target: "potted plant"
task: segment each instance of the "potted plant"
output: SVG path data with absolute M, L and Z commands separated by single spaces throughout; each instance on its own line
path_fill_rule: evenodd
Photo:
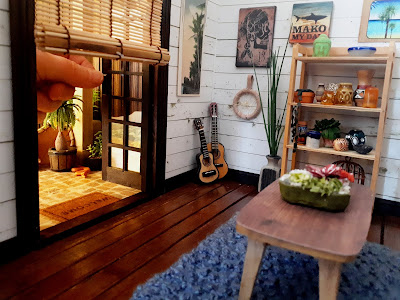
M 335 139 L 340 137 L 340 131 L 339 127 L 341 123 L 333 118 L 329 120 L 328 119 L 318 120 L 315 121 L 315 125 L 314 130 L 320 132 L 323 139 L 324 146 L 332 148 L 333 146 L 333 142 Z
M 87 152 L 88 150 L 90 154 L 86 163 L 87 166 L 92 170 L 96 170 L 98 171 L 102 169 L 102 133 L 103 132 L 99 131 L 95 134 L 95 139 L 92 146 L 92 144 L 90 144 L 87 148 Z
M 81 110 L 81 107 L 77 103 L 73 103 L 73 99 L 82 100 L 76 97 L 63 102 L 61 106 L 56 110 L 46 115 L 43 124 L 44 129 L 50 127 L 59 131 L 56 139 L 54 148 L 50 148 L 48 152 L 50 160 L 50 168 L 55 171 L 65 171 L 70 170 L 75 161 L 77 152 L 76 148 L 75 137 L 73 130 L 76 120 L 76 110 Z M 68 131 L 70 141 L 70 145 L 67 145 L 67 142 L 63 134 L 63 131 Z
M 283 65 L 288 45 L 288 40 L 287 42 L 280 62 L 278 62 L 279 52 L 279 48 L 275 51 L 271 51 L 270 68 L 267 68 L 267 101 L 266 105 L 267 116 L 262 108 L 261 110 L 263 119 L 264 127 L 266 133 L 269 150 L 269 155 L 267 155 L 268 164 L 261 169 L 258 186 L 258 191 L 260 191 L 280 177 L 280 162 L 281 158 L 278 153 L 280 142 L 284 132 L 284 117 L 286 109 L 286 100 L 284 108 L 279 117 L 277 113 L 277 93 Z M 253 66 L 257 87 L 261 104 L 261 107 L 263 107 L 262 99 L 258 80 L 254 65 Z

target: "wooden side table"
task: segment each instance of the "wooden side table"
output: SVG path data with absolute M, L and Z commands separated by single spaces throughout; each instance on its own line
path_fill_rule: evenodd
M 320 299 L 336 299 L 340 279 L 342 263 L 349 262 L 355 259 L 365 243 L 370 225 L 374 199 L 372 191 L 367 187 L 356 184 L 352 185 L 350 203 L 344 212 L 336 213 L 327 212 L 315 209 L 289 204 L 281 198 L 278 181 L 276 181 L 261 192 L 242 209 L 237 219 L 236 231 L 248 237 L 248 244 L 241 284 L 239 299 L 250 299 L 253 287 L 266 246 L 271 245 L 295 251 L 315 257 L 319 262 L 319 291 Z

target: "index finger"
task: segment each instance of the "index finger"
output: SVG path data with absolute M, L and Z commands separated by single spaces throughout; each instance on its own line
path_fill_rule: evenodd
M 103 74 L 100 72 L 95 70 L 91 64 L 83 57 L 79 56 L 71 56 L 70 59 L 37 50 L 37 54 L 36 58 L 37 64 L 37 81 L 42 81 L 63 82 L 74 87 L 89 88 L 93 88 L 99 86 L 103 80 Z

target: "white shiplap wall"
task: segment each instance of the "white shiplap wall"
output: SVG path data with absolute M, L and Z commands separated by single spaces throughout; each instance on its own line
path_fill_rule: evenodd
M 248 7 L 277 6 L 274 41 L 273 45 L 275 49 L 284 47 L 288 36 L 293 3 L 317 2 L 319 1 L 295 0 L 280 1 L 242 0 L 215 0 L 207 4 L 216 10 L 207 10 L 208 17 L 206 23 L 206 40 L 212 42 L 209 48 L 205 46 L 205 60 L 203 72 L 208 77 L 201 83 L 207 87 L 198 99 L 180 97 L 176 97 L 176 66 L 178 51 L 174 46 L 171 50 L 173 66 L 170 72 L 170 83 L 167 161 L 167 178 L 177 175 L 193 168 L 195 164 L 187 161 L 198 152 L 198 139 L 195 133 L 192 133 L 191 124 L 188 118 L 207 115 L 206 107 L 210 100 L 219 103 L 219 121 L 220 141 L 224 144 L 226 151 L 226 158 L 230 168 L 258 174 L 260 169 L 265 164 L 268 151 L 261 115 L 250 121 L 241 120 L 234 114 L 231 106 L 235 94 L 246 85 L 246 77 L 254 71 L 250 68 L 236 68 L 235 63 L 239 9 Z M 383 150 L 377 189 L 377 196 L 394 201 L 400 201 L 400 152 L 400 117 L 397 113 L 400 109 L 400 42 L 396 50 L 396 58 L 393 74 Z M 358 45 L 358 36 L 363 0 L 334 0 L 334 7 L 331 25 L 331 35 L 332 45 L 345 47 Z M 329 70 L 319 67 L 314 67 L 310 70 L 314 76 L 310 76 L 308 87 L 315 89 L 318 82 L 351 82 L 356 86 L 355 70 L 362 68 L 358 66 L 347 67 L 337 67 L 330 65 Z M 355 119 L 344 114 L 335 116 L 342 121 L 343 132 L 355 127 L 362 129 L 368 135 L 370 144 L 375 143 L 377 120 L 365 116 Z M 279 108 L 283 108 L 287 93 L 291 60 L 291 46 L 289 46 L 279 90 Z M 302 153 L 298 155 L 301 167 L 308 161 L 322 165 L 333 161 L 338 157 Z M 257 69 L 262 91 L 266 91 L 265 69 Z M 178 46 L 179 28 L 172 26 L 171 44 Z M 383 69 L 377 68 L 373 84 L 382 85 Z M 311 114 L 305 115 L 312 125 L 315 118 L 332 117 L 331 115 L 321 113 L 317 116 Z M 359 160 L 367 172 L 367 181 L 372 170 L 372 164 Z M 175 13 L 179 13 L 180 0 L 175 2 Z M 176 160 L 177 167 L 171 165 L 171 159 Z M 385 46 L 384 42 L 370 45 Z M 183 158 L 180 153 L 188 155 Z M 179 119 L 175 124 L 174 117 Z
M 0 3 L 0 96 L 0 185 L 0 242 L 16 236 L 16 212 L 15 189 L 14 163 L 13 142 L 13 128 L 12 105 L 11 65 L 10 46 L 9 15 L 8 0 L 1 0 Z
M 214 77 L 214 67 L 216 36 L 216 30 L 219 5 L 212 1 L 207 1 L 206 14 L 206 20 L 204 32 L 203 47 L 201 83 L 201 95 L 194 97 L 177 97 L 177 90 L 178 63 L 179 45 L 179 34 L 181 14 L 181 0 L 172 0 L 171 15 L 171 26 L 170 47 L 171 59 L 169 69 L 169 86 L 167 140 L 166 179 L 193 169 L 196 166 L 195 157 L 199 151 L 200 143 L 198 134 L 193 125 L 193 119 L 198 117 L 203 118 L 203 122 L 207 133 L 209 132 L 210 118 L 209 119 L 208 107 L 212 100 Z

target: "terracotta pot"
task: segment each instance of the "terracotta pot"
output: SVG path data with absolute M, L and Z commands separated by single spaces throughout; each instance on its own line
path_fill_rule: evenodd
M 323 143 L 324 147 L 331 148 L 333 148 L 333 144 L 334 140 L 327 139 L 323 138 Z
M 315 95 L 315 93 L 313 92 L 303 92 L 302 95 L 302 99 L 301 103 L 313 103 Z M 294 102 L 297 103 L 299 102 L 298 92 L 296 91 L 295 90 L 294 97 Z

